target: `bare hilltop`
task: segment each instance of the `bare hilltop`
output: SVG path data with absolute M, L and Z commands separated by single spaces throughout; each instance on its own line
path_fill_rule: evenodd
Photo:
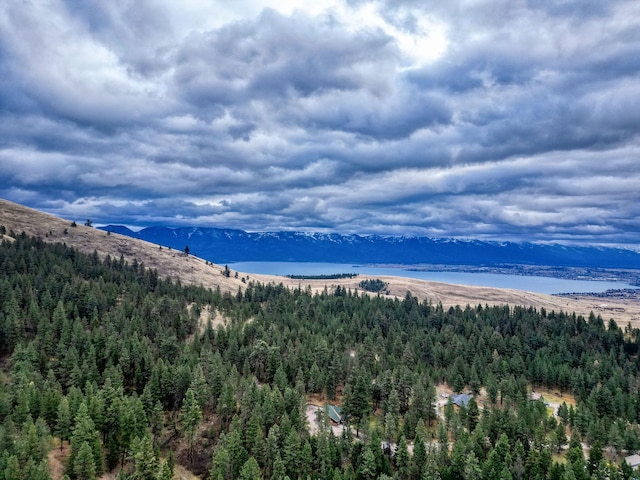
M 231 272 L 228 277 L 223 275 L 224 267 L 174 249 L 86 226 L 83 219 L 62 219 L 0 198 L 0 225 L 5 226 L 7 233 L 2 239 L 12 240 L 8 234 L 12 230 L 17 236 L 23 232 L 49 242 L 61 242 L 87 253 L 97 252 L 101 256 L 123 257 L 126 261 L 142 263 L 148 268 L 156 269 L 160 276 L 178 279 L 183 283 L 201 285 L 234 293 L 245 286 L 247 280 L 252 281 L 280 283 L 293 287 L 310 287 L 316 291 L 339 285 L 346 288 L 359 289 L 358 284 L 363 279 L 378 278 L 388 283 L 389 296 L 403 297 L 409 292 L 420 299 L 442 304 L 447 308 L 454 306 L 501 305 L 532 307 L 538 309 L 544 308 L 548 311 L 561 311 L 587 316 L 592 312 L 603 317 L 607 321 L 612 317 L 620 326 L 631 322 L 635 327 L 640 326 L 640 302 L 634 299 L 606 299 L 595 297 L 583 297 L 569 298 L 510 289 L 457 285 L 399 277 L 369 277 L 364 274 L 352 279 L 329 280 L 298 280 L 284 277 Z

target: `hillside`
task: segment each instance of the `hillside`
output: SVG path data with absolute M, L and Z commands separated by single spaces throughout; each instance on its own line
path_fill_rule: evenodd
M 241 279 L 248 276 L 240 272 L 237 279 L 234 274 L 227 278 L 221 275 L 222 266 L 213 264 L 192 255 L 186 256 L 178 249 L 162 248 L 157 244 L 123 235 L 83 226 L 81 218 L 76 220 L 77 226 L 71 227 L 72 219 L 62 219 L 0 198 L 0 224 L 17 233 L 23 232 L 50 242 L 63 242 L 84 252 L 91 253 L 95 250 L 100 256 L 110 255 L 116 258 L 123 256 L 126 261 L 144 263 L 146 267 L 156 269 L 161 277 L 179 278 L 183 283 L 215 288 L 234 293 L 245 286 Z M 566 298 L 515 290 L 447 284 L 397 277 L 385 277 L 384 281 L 388 282 L 391 296 L 403 297 L 409 291 L 421 300 L 425 299 L 436 303 L 440 302 L 446 307 L 472 305 L 519 305 L 558 311 L 562 310 L 587 316 L 593 311 L 607 319 L 613 317 L 620 325 L 629 322 L 640 326 L 640 302 L 623 299 L 603 299 L 595 297 Z M 328 285 L 339 285 L 356 290 L 360 281 L 370 277 L 360 276 L 354 279 L 332 280 L 294 280 L 282 277 L 262 275 L 250 275 L 251 279 L 269 283 L 282 283 L 289 286 L 310 285 L 315 291 L 321 291 Z M 191 248 L 192 252 L 198 253 L 197 248 Z
M 212 288 L 220 287 L 222 291 L 236 292 L 241 283 L 240 279 L 222 277 L 220 273 L 222 269 L 219 265 L 208 265 L 206 261 L 194 256 L 185 256 L 182 252 L 167 248 L 161 248 L 157 245 L 141 240 L 135 240 L 123 235 L 113 234 L 83 225 L 84 220 L 76 219 L 77 227 L 71 227 L 73 219 L 65 220 L 0 198 L 0 224 L 18 234 L 24 232 L 30 236 L 38 237 L 47 242 L 60 242 L 76 248 L 85 253 L 91 253 L 95 250 L 101 256 L 111 255 L 117 259 L 123 256 L 126 261 L 144 263 L 146 267 L 156 269 L 161 277 L 179 278 L 183 283 L 197 285 L 202 284 Z

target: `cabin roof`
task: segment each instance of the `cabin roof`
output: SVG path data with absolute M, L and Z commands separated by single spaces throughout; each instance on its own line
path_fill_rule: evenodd
M 456 395 L 451 395 L 451 400 L 455 405 L 467 407 L 468 403 L 472 397 L 471 395 L 467 394 L 458 394 Z
M 339 406 L 326 404 L 324 407 L 325 414 L 326 412 L 334 423 L 340 423 L 343 421 L 344 417 L 342 412 L 342 408 Z
M 639 454 L 635 454 L 630 456 L 625 457 L 625 460 L 628 465 L 635 469 L 636 468 L 640 466 L 640 456 Z

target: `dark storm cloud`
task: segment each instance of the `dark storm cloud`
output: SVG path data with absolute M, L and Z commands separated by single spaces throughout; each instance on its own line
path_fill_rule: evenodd
M 377 81 L 372 74 L 377 68 L 391 67 L 397 52 L 391 39 L 381 31 L 374 30 L 350 33 L 338 28 L 329 20 L 313 19 L 303 15 L 283 16 L 272 10 L 266 10 L 257 19 L 235 23 L 216 31 L 193 35 L 176 53 L 175 76 L 177 93 L 194 103 L 231 104 L 253 100 L 275 102 L 291 97 L 306 97 L 319 91 L 342 90 L 357 90 L 363 88 L 377 88 Z
M 640 87 L 640 8 L 636 2 L 498 2 L 334 2 L 325 8 L 294 1 L 267 9 L 259 1 L 219 4 L 110 1 L 28 3 L 10 0 L 0 6 L 0 196 L 68 217 L 90 218 L 99 223 L 210 225 L 257 230 L 285 229 L 638 244 L 639 221 Z

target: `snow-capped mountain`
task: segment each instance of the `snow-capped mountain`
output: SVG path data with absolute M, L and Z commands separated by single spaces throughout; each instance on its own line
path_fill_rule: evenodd
M 504 242 L 487 242 L 475 240 L 437 239 L 425 237 L 369 236 L 291 232 L 250 233 L 240 230 L 194 227 L 171 228 L 159 226 L 146 228 L 135 232 L 124 226 L 111 225 L 100 228 L 110 231 L 180 250 L 188 246 L 191 253 L 219 264 L 241 261 L 281 261 L 345 263 L 430 264 L 489 266 L 508 264 L 624 268 L 640 268 L 640 253 L 628 249 L 565 245 Z

